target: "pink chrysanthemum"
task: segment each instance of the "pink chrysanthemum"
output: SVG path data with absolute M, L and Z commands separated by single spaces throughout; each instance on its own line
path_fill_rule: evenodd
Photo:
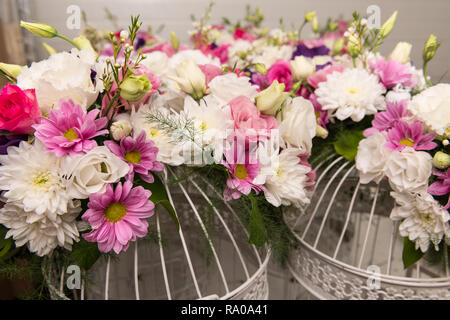
M 387 60 L 383 58 L 377 58 L 375 62 L 371 62 L 370 66 L 373 71 L 379 78 L 384 87 L 388 89 L 395 87 L 398 83 L 406 87 L 414 87 L 415 83 L 412 78 L 412 74 L 408 72 L 408 66 L 401 63 L 395 60 L 391 59 Z
M 96 119 L 100 111 L 95 109 L 86 114 L 80 106 L 75 104 L 72 100 L 67 101 L 60 101 L 58 109 L 50 110 L 49 119 L 42 117 L 39 123 L 32 126 L 36 130 L 35 135 L 46 147 L 46 151 L 54 152 L 57 156 L 62 157 L 68 154 L 71 156 L 89 151 L 97 146 L 96 141 L 90 139 L 108 133 L 107 129 L 100 130 L 107 125 L 107 118 L 102 118 Z
M 256 155 L 250 152 L 246 152 L 244 147 L 240 148 L 234 143 L 234 149 L 226 150 L 224 154 L 226 160 L 222 163 L 229 171 L 231 176 L 227 180 L 224 195 L 225 200 L 237 199 L 241 197 L 242 194 L 247 195 L 253 190 L 257 193 L 265 189 L 262 185 L 258 185 L 253 182 L 258 175 L 260 170 L 260 165 L 256 157 Z
M 118 183 L 114 191 L 112 184 L 108 184 L 105 193 L 101 194 L 97 193 L 90 196 L 88 207 L 89 209 L 83 214 L 82 219 L 90 224 L 92 228 L 91 232 L 83 235 L 84 239 L 91 242 L 98 242 L 98 247 L 101 252 L 108 252 L 113 249 L 117 254 L 121 251 L 126 251 L 130 241 L 136 241 L 136 238 L 142 238 L 147 234 L 148 228 L 148 223 L 145 219 L 151 217 L 154 212 L 154 204 L 149 199 L 151 192 L 141 187 L 132 188 L 132 183 L 128 181 L 123 184 Z
M 373 132 L 377 130 L 381 132 L 386 131 L 392 128 L 398 122 L 404 118 L 411 116 L 407 108 L 407 100 L 403 100 L 393 103 L 387 103 L 385 112 L 380 112 L 376 114 L 372 123 L 372 127 L 365 130 L 364 133 L 365 136 L 368 137 L 373 134 Z
M 135 173 L 138 173 L 143 180 L 149 183 L 154 183 L 154 177 L 149 171 L 163 171 L 163 165 L 156 160 L 158 149 L 151 140 L 146 141 L 146 135 L 143 130 L 136 139 L 128 136 L 120 140 L 120 146 L 112 141 L 105 141 L 104 144 L 108 147 L 111 152 L 129 164 L 130 169 L 125 179 L 132 181 Z
M 437 170 L 433 171 L 433 175 L 437 176 L 437 181 L 430 185 L 428 189 L 428 192 L 433 195 L 438 196 L 443 196 L 447 195 L 447 197 L 450 193 L 450 168 L 449 168 L 444 172 L 442 172 Z M 449 209 L 450 207 L 450 195 L 448 201 L 444 209 Z
M 413 123 L 409 124 L 400 119 L 388 132 L 387 137 L 386 147 L 392 150 L 396 150 L 401 151 L 407 146 L 415 149 L 416 150 L 430 150 L 434 149 L 437 145 L 432 141 L 436 135 L 433 133 L 423 134 L 423 127 L 420 121 L 414 121 Z

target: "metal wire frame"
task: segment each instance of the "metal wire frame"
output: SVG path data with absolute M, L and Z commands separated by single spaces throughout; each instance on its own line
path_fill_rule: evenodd
M 250 263 L 239 247 L 236 239 L 223 216 L 216 207 L 214 207 L 207 194 L 194 179 L 190 178 L 188 181 L 211 207 L 221 226 L 225 229 L 225 233 L 238 257 L 238 261 L 242 269 L 245 276 L 245 281 L 236 288 L 231 288 L 228 282 L 221 262 L 208 232 L 191 196 L 181 182 L 177 184 L 186 201 L 194 213 L 194 217 L 208 242 L 213 254 L 214 260 L 219 271 L 221 281 L 226 293 L 222 296 L 215 294 L 206 296 L 202 294 L 196 273 L 194 267 L 192 258 L 187 246 L 183 228 L 183 222 L 181 219 L 178 233 L 184 254 L 198 299 L 230 299 L 239 295 L 242 291 L 247 290 L 267 270 L 267 266 L 270 256 L 270 252 L 266 248 L 261 251 L 257 249 L 254 245 L 250 245 L 257 263 L 257 270 L 252 274 L 250 274 L 248 264 Z M 135 300 L 141 299 L 139 285 L 139 259 L 138 246 L 139 240 L 133 243 L 133 281 Z M 166 293 L 167 299 L 171 300 L 173 296 L 169 283 L 169 277 L 167 270 L 165 255 L 165 248 L 161 245 L 159 248 L 159 254 L 161 261 L 162 276 Z M 209 187 L 211 192 L 215 193 L 224 203 L 226 208 L 242 229 L 243 234 L 248 236 L 248 232 L 231 205 L 224 200 L 222 195 L 218 194 L 209 182 L 202 177 L 199 178 Z M 109 256 L 106 262 L 105 272 L 104 293 L 104 300 L 110 299 L 110 286 L 111 266 L 112 262 Z M 58 288 L 54 287 L 47 277 L 47 282 L 53 287 L 52 291 L 56 291 L 55 298 L 62 299 L 68 299 L 64 292 L 64 270 L 60 270 Z M 178 218 L 177 206 L 172 196 L 172 193 L 168 183 L 164 183 L 168 195 L 169 201 L 173 207 Z M 83 278 L 80 293 L 80 300 L 86 299 L 86 284 Z M 159 213 L 155 212 L 157 234 L 161 233 L 161 223 Z M 173 169 L 169 167 L 167 173 L 177 179 L 178 177 Z
M 358 181 L 351 197 L 343 222 L 342 230 L 338 233 L 339 237 L 332 254 L 324 254 L 318 247 L 323 230 L 331 209 L 335 203 L 336 197 L 342 186 L 347 181 L 349 176 L 356 168 L 353 164 L 347 171 L 343 170 L 350 165 L 348 161 L 341 163 L 342 157 L 330 156 L 316 165 L 315 170 L 323 168 L 316 184 L 316 191 L 326 176 L 328 180 L 314 207 L 310 205 L 309 219 L 305 220 L 305 216 L 299 217 L 291 221 L 290 227 L 300 244 L 302 249 L 311 252 L 325 262 L 353 275 L 368 278 L 374 274 L 362 268 L 364 258 L 370 242 L 369 237 L 374 234 L 378 235 L 379 219 L 374 221 L 376 207 L 379 200 L 380 185 L 377 186 L 374 192 L 366 229 L 362 231 L 363 239 L 353 239 L 363 247 L 356 249 L 353 264 L 342 262 L 338 257 L 344 237 L 347 231 L 352 217 L 360 218 L 359 213 L 355 212 L 354 207 L 362 184 Z M 430 279 L 430 272 L 424 273 L 424 267 L 420 262 L 415 264 L 407 276 L 392 275 L 392 262 L 395 255 L 395 244 L 398 239 L 398 221 L 392 221 L 392 231 L 389 238 L 389 246 L 386 251 L 387 268 L 380 276 L 381 281 L 388 284 L 392 284 L 412 288 L 416 287 L 441 288 L 450 288 L 450 282 L 447 251 L 445 249 L 444 258 L 445 269 L 442 275 L 433 275 Z M 301 274 L 296 271 L 296 266 L 291 262 L 288 267 L 296 280 L 318 298 L 326 298 L 309 282 L 304 281 Z M 312 232 L 311 227 L 314 220 L 320 219 L 318 231 L 307 238 L 307 234 Z M 317 218 L 320 205 L 329 200 L 324 213 Z M 328 191 L 335 180 L 338 184 L 331 197 L 328 199 Z M 357 218 L 357 230 L 363 226 Z M 373 252 L 369 261 L 373 261 Z M 372 250 L 376 244 L 372 243 Z

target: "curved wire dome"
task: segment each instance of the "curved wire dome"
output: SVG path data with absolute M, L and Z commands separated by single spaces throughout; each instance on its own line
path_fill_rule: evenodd
M 315 165 L 318 176 L 315 193 L 309 206 L 301 216 L 287 215 L 286 221 L 298 240 L 299 245 L 289 264 L 289 268 L 294 278 L 308 291 L 319 299 L 450 299 L 450 282 L 448 256 L 444 256 L 444 261 L 432 263 L 423 259 L 406 269 L 403 268 L 402 255 L 403 239 L 398 233 L 399 223 L 391 220 L 389 216 L 394 205 L 394 201 L 389 194 L 391 190 L 387 182 L 383 181 L 379 184 L 361 184 L 354 164 L 335 154 Z
M 73 290 L 73 296 L 77 299 L 254 299 L 268 299 L 267 266 L 270 254 L 266 248 L 258 248 L 248 243 L 248 234 L 238 215 L 237 211 L 217 193 L 204 177 L 197 176 L 175 184 L 166 183 L 166 189 L 171 203 L 175 210 L 181 227 L 177 230 L 167 211 L 158 205 L 154 216 L 149 219 L 149 230 L 153 230 L 153 239 L 141 239 L 131 244 L 127 251 L 99 259 L 83 278 L 81 290 Z M 67 278 L 66 267 L 54 257 L 44 266 L 44 274 L 54 299 L 66 299 L 70 291 L 65 282 Z M 180 178 L 181 174 L 169 167 L 167 181 Z

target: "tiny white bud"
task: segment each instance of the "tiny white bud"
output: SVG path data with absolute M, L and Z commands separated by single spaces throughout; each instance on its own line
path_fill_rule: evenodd
M 360 23 L 362 26 L 366 26 L 368 21 L 366 21 L 368 20 L 364 18 L 362 19 L 361 19 Z
M 110 131 L 112 136 L 114 140 L 119 141 L 130 134 L 132 129 L 131 126 L 130 122 L 126 120 L 121 120 L 114 122 L 111 126 Z
M 127 39 L 128 39 L 129 35 L 129 32 L 126 30 L 122 30 L 120 33 L 120 38 Z
M 448 139 L 444 139 L 446 140 L 443 140 L 442 144 L 445 146 L 448 146 L 450 143 Z

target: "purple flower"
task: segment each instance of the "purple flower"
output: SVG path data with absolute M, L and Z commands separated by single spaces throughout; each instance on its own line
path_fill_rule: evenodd
M 412 78 L 412 74 L 408 72 L 408 66 L 401 63 L 397 61 L 392 59 L 386 60 L 383 58 L 377 58 L 375 62 L 370 62 L 369 64 L 372 70 L 379 78 L 384 87 L 388 89 L 395 87 L 398 83 L 406 87 L 414 87 L 415 83 Z
M 423 127 L 421 121 L 414 121 L 413 123 L 409 124 L 402 120 L 400 120 L 388 131 L 387 138 L 386 147 L 392 150 L 402 151 L 405 147 L 409 147 L 413 148 L 418 151 L 421 150 L 430 150 L 434 149 L 438 145 L 431 141 L 435 138 L 435 133 L 423 134 Z
M 0 130 L 0 155 L 6 155 L 7 153 L 7 148 L 10 146 L 19 146 L 19 145 L 21 141 L 25 141 L 28 139 L 28 135 L 15 135 L 6 130 Z
M 437 178 L 439 180 L 435 182 L 429 186 L 428 191 L 429 193 L 433 195 L 440 196 L 446 195 L 450 193 L 450 168 L 449 168 L 444 172 L 442 172 L 437 170 L 433 171 L 433 176 L 434 174 Z M 450 207 L 450 196 L 449 199 L 444 209 L 449 209 Z
M 104 145 L 108 147 L 110 151 L 129 164 L 130 169 L 126 177 L 126 180 L 133 181 L 135 173 L 138 173 L 143 180 L 149 183 L 154 183 L 154 177 L 149 171 L 163 171 L 163 165 L 156 160 L 158 149 L 151 140 L 146 141 L 146 132 L 142 130 L 138 137 L 135 139 L 129 136 L 121 139 L 120 146 L 113 141 L 105 141 Z
M 71 156 L 87 152 L 98 146 L 95 140 L 89 140 L 99 135 L 108 134 L 108 129 L 100 130 L 107 125 L 107 118 L 102 118 L 96 119 L 100 111 L 95 109 L 86 114 L 79 105 L 77 105 L 71 100 L 67 101 L 60 101 L 58 109 L 51 110 L 48 119 L 43 117 L 40 119 L 40 123 L 32 126 L 36 130 L 35 135 L 46 147 L 46 151 L 54 152 L 57 156 L 62 157 L 68 154 Z
M 311 58 L 316 57 L 314 56 L 328 55 L 330 51 L 330 49 L 324 45 L 322 41 L 316 41 L 318 42 L 311 43 L 307 43 L 303 42 L 296 46 L 296 48 L 293 53 L 291 59 L 291 60 L 295 59 L 296 56 L 303 56 Z
M 390 103 L 388 102 L 386 106 L 386 111 L 375 114 L 374 120 L 372 122 L 372 127 L 365 130 L 364 133 L 365 136 L 368 137 L 373 134 L 373 132 L 377 130 L 381 132 L 389 130 L 399 122 L 402 118 L 410 116 L 410 114 L 407 108 L 407 100 L 397 101 L 399 102 Z
M 317 122 L 321 127 L 326 129 L 326 125 L 329 123 L 329 119 L 328 110 L 323 109 L 321 104 L 317 101 L 317 97 L 314 93 L 309 96 L 309 99 L 313 105 L 316 117 Z

